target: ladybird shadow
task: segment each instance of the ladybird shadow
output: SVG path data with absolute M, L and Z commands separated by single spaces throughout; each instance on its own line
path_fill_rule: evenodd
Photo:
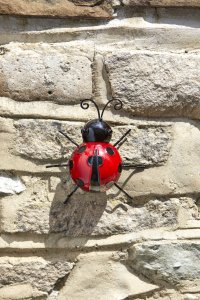
M 107 197 L 105 193 L 88 193 L 83 191 L 79 189 L 77 191 L 70 199 L 65 205 L 64 202 L 67 196 L 73 188 L 70 178 L 65 176 L 65 178 L 61 177 L 60 180 L 55 189 L 55 192 L 51 190 L 49 191 L 54 193 L 53 200 L 51 204 L 49 218 L 49 233 L 59 233 L 64 236 L 74 237 L 81 236 L 88 236 L 88 238 L 92 234 L 102 215 L 105 210 L 107 203 Z

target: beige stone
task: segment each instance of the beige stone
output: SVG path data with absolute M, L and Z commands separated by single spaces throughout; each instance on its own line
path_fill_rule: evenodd
M 82 99 L 90 99 L 92 96 L 92 74 L 91 65 L 94 51 L 92 43 L 86 43 L 80 42 L 79 46 L 75 41 L 69 44 L 64 43 L 51 45 L 45 43 L 32 45 L 28 44 L 11 44 L 6 46 L 7 52 L 3 55 L 0 56 L 0 96 L 6 96 L 15 100 L 26 101 L 50 101 L 60 103 L 78 103 Z
M 124 299 L 129 296 L 132 296 L 156 290 L 157 286 L 141 280 L 128 269 L 117 257 L 116 253 L 110 252 L 104 252 L 102 253 L 91 253 L 79 256 L 78 260 L 79 260 L 78 266 L 74 268 L 68 279 L 66 284 L 58 296 L 58 300 L 65 300 L 70 295 L 71 300 L 79 299 L 86 300 L 93 300 L 95 294 L 95 299 L 104 300 L 119 300 Z
M 49 257 L 46 261 L 43 257 L 31 256 L 25 257 L 24 258 L 22 254 L 21 257 L 12 257 L 2 256 L 0 259 L 0 287 L 3 287 L 4 285 L 23 284 L 29 283 L 31 287 L 37 291 L 41 292 L 48 293 L 52 290 L 55 284 L 59 278 L 63 278 L 65 276 L 70 272 L 73 267 L 73 263 L 68 262 L 65 258 L 61 258 Z M 29 294 L 30 292 L 30 287 L 29 288 Z
M 69 177 L 64 176 L 60 177 L 50 177 L 47 176 L 43 178 L 37 177 L 23 178 L 26 183 L 27 190 L 18 197 L 14 196 L 3 198 L 0 203 L 0 216 L 1 222 L 0 231 L 4 233 L 13 233 L 22 232 L 42 234 L 62 233 L 66 236 L 86 236 L 90 235 L 103 236 L 133 232 L 137 232 L 141 230 L 153 228 L 176 228 L 178 220 L 178 210 L 186 200 L 182 199 L 169 199 L 164 202 L 156 199 L 150 201 L 142 207 L 135 207 L 123 203 L 123 198 L 108 200 L 105 194 L 99 195 L 88 194 L 83 192 L 78 192 L 72 197 L 70 202 L 66 205 L 62 204 L 73 187 L 69 183 Z
M 46 299 L 46 293 L 35 291 L 30 284 L 18 284 L 16 285 L 9 285 L 2 288 L 0 288 L 0 300 L 23 300 L 42 299 Z
M 105 62 L 111 87 L 113 98 L 122 100 L 124 104 L 124 109 L 133 116 L 145 116 L 150 117 L 155 116 L 186 117 L 195 118 L 199 119 L 200 109 L 200 100 L 199 91 L 200 85 L 199 76 L 200 57 L 198 53 L 192 54 L 158 53 L 139 51 L 114 53 L 107 56 Z
M 14 0 L 10 3 L 5 0 L 0 0 L 0 14 L 15 15 L 33 16 L 64 17 L 76 17 L 99 18 L 111 18 L 111 8 L 108 1 L 103 1 L 103 5 L 96 5 L 100 1 L 93 1 L 93 4 L 91 1 L 87 1 L 83 7 L 80 4 L 81 1 L 72 0 L 64 1 L 62 0 L 50 2 L 45 0 L 40 0 L 36 2 L 32 0 L 31 1 L 23 0 Z M 94 5 L 94 7 L 91 6 Z
M 22 119 L 13 122 L 11 119 L 4 118 L 0 118 L 0 138 L 2 142 L 2 146 L 0 152 L 5 159 L 0 162 L 0 168 L 7 170 L 18 170 L 47 173 L 48 172 L 58 172 L 58 169 L 46 169 L 44 165 L 56 162 L 67 162 L 75 148 L 73 144 L 70 142 L 57 131 L 61 129 L 74 139 L 78 144 L 82 144 L 81 129 L 85 123 L 79 122 L 67 122 L 52 120 L 26 119 Z M 126 143 L 120 149 L 123 160 L 133 164 L 146 166 L 155 165 L 161 165 L 166 164 L 170 151 L 172 136 L 171 126 L 163 124 L 150 124 L 146 122 L 141 125 L 136 123 L 130 126 L 132 130 Z M 121 137 L 128 128 L 124 126 L 113 127 L 113 132 L 112 144 Z M 6 133 L 3 131 L 6 127 Z
M 121 149 L 123 156 L 128 157 L 130 151 L 135 153 L 134 157 L 138 157 L 136 161 L 132 160 L 133 163 L 142 164 L 149 166 L 153 163 L 159 165 L 163 160 L 166 164 L 156 168 L 152 167 L 144 170 L 127 171 L 123 171 L 119 184 L 123 184 L 126 181 L 125 189 L 133 196 L 146 196 L 182 194 L 199 192 L 199 172 L 198 168 L 200 141 L 198 122 L 174 122 L 173 131 L 173 142 L 171 148 L 169 146 L 169 139 L 168 126 L 165 136 L 165 128 L 153 127 L 153 131 L 146 122 L 145 128 L 136 123 L 136 127 L 133 127 L 133 134 L 131 144 L 135 144 L 134 148 L 128 147 L 125 156 L 123 150 L 123 145 Z M 2 159 L 0 165 L 1 169 L 6 170 L 14 170 L 30 172 L 51 173 L 51 172 L 58 173 L 60 169 L 46 169 L 44 165 L 57 161 L 63 161 L 62 156 L 65 152 L 64 161 L 68 160 L 66 155 L 70 155 L 73 148 L 69 142 L 57 132 L 57 125 L 54 127 L 54 121 L 22 120 L 14 122 L 9 119 L 1 119 L 1 145 L 0 152 Z M 79 132 L 78 123 L 64 122 L 58 122 L 67 133 L 73 137 Z M 111 190 L 110 192 L 115 198 L 117 190 Z M 114 132 L 119 136 L 119 128 L 114 128 Z M 46 130 L 47 140 L 45 140 L 44 132 Z M 142 142 L 145 138 L 147 143 Z M 81 137 L 79 134 L 80 140 L 76 140 L 81 142 Z M 146 151 L 146 146 L 150 151 Z M 155 155 L 151 157 L 150 153 Z M 61 159 L 58 160 L 60 154 Z M 66 171 L 62 168 L 61 171 Z M 141 139 L 138 139 L 139 135 Z
M 31 285 L 27 284 L 23 284 L 25 285 L 10 286 L 1 288 L 0 291 L 0 299 L 3 300 L 12 300 L 30 299 L 33 295 L 33 293 Z
M 160 7 L 167 6 L 165 7 L 169 6 L 176 7 L 176 6 L 191 7 L 200 7 L 200 2 L 197 0 L 188 0 L 190 1 L 186 0 L 150 0 L 150 4 L 153 6 L 158 6 L 156 7 L 162 6 Z
M 161 7 L 200 7 L 200 4 L 198 0 L 160 0 L 122 0 L 122 2 L 124 5 L 137 6 L 144 6 Z
M 170 195 L 177 194 L 195 193 L 199 191 L 200 177 L 199 169 L 198 169 L 200 154 L 199 156 L 200 143 L 199 126 L 198 122 L 180 122 L 178 123 L 174 123 L 174 138 L 168 161 L 166 165 L 160 167 L 147 169 L 142 172 L 135 173 L 132 177 L 130 172 L 127 171 L 122 173 L 122 177 L 120 179 L 121 185 L 127 179 L 127 183 L 124 187 L 128 190 L 132 196 L 144 196 L 145 194 L 151 197 L 154 195 Z

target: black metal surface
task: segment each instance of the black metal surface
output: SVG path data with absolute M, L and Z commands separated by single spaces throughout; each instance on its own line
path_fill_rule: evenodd
M 94 120 L 92 120 L 85 124 L 84 128 L 82 129 L 82 133 L 83 141 L 86 142 L 108 142 L 111 140 L 112 134 L 112 130 L 110 126 L 106 122 L 96 119 Z
M 64 136 L 72 143 L 78 147 L 79 145 L 71 138 L 65 133 L 63 131 L 59 130 L 59 134 L 60 133 Z
M 97 152 L 96 150 L 92 159 L 92 170 L 90 186 L 90 190 L 95 191 L 100 191 L 100 182 L 99 165 L 99 158 L 102 158 L 98 156 Z
M 133 197 L 132 197 L 122 188 L 116 183 L 113 184 L 121 191 L 129 198 L 132 200 L 133 200 Z
M 125 138 L 118 143 L 116 148 L 119 149 L 127 140 L 127 138 Z
M 114 144 L 115 147 L 129 134 L 131 130 L 130 128 L 118 141 Z
M 98 119 L 101 120 L 102 120 L 104 112 L 105 112 L 105 110 L 110 103 L 115 102 L 116 102 L 114 106 L 115 111 L 116 110 L 120 110 L 121 109 L 123 105 L 121 100 L 116 100 L 114 99 L 107 102 L 102 111 L 100 115 L 100 111 L 99 108 L 95 101 L 90 99 L 85 99 L 87 100 L 81 100 L 81 108 L 86 109 L 88 109 L 90 106 L 90 104 L 86 102 L 92 102 L 96 108 L 98 115 Z
M 133 164 L 123 163 L 122 166 L 123 169 L 132 169 L 130 168 L 134 169 L 138 169 L 136 168 L 140 169 L 144 169 L 147 168 L 143 165 L 139 165 Z
M 110 156 L 113 156 L 115 154 L 114 150 L 110 147 L 108 147 L 107 146 L 106 151 Z
M 103 117 L 104 112 L 108 105 L 112 102 L 116 102 L 115 106 L 114 104 L 114 109 L 116 110 L 120 110 L 121 109 L 123 105 L 121 100 L 113 100 L 115 99 L 108 101 L 104 107 L 101 113 L 100 119 L 104 118 Z
M 94 100 L 88 99 L 84 100 L 81 100 L 81 104 L 80 104 L 82 109 L 88 109 L 90 105 L 88 105 L 90 104 L 86 102 L 91 102 L 95 105 L 98 115 L 98 119 L 100 120 L 101 119 L 100 115 L 100 111 L 99 108 Z
M 70 165 L 68 164 L 55 164 L 51 165 L 47 165 L 46 168 L 50 168 L 59 167 L 66 167 Z
M 64 204 L 68 204 L 67 203 L 72 195 L 76 192 L 79 187 L 77 186 L 75 186 L 74 190 L 69 194 L 64 202 Z

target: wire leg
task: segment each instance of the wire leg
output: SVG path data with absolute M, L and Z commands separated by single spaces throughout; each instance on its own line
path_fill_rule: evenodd
M 133 200 L 133 197 L 132 197 L 122 188 L 116 183 L 113 184 L 121 191 L 129 198 L 132 200 Z
M 76 192 L 79 187 L 77 186 L 75 186 L 74 190 L 69 194 L 64 202 L 64 204 L 66 204 L 74 193 Z
M 114 147 L 116 147 L 130 132 L 132 130 L 130 129 L 114 144 Z
M 71 138 L 65 133 L 63 131 L 59 130 L 59 134 L 60 133 L 64 136 L 72 143 L 78 147 L 79 145 Z
M 119 142 L 116 148 L 119 149 L 127 140 L 127 138 L 125 138 L 120 142 Z
M 144 169 L 147 167 L 143 165 L 139 165 L 133 164 L 123 163 L 122 166 L 123 169 L 138 169 L 136 168 L 140 169 Z
M 47 165 L 46 168 L 50 168 L 59 167 L 66 167 L 70 165 L 66 163 L 67 164 L 59 164 Z

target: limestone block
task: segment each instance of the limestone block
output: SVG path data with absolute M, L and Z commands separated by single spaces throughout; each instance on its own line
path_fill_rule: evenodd
M 116 257 L 116 253 L 112 252 L 106 252 L 100 253 L 91 253 L 79 256 L 78 258 L 79 262 L 70 275 L 65 285 L 58 296 L 58 300 L 65 300 L 70 295 L 71 300 L 79 299 L 86 300 L 93 300 L 95 294 L 95 299 L 102 300 L 119 300 L 127 298 L 127 297 L 142 294 L 156 290 L 158 286 L 149 283 L 140 279 L 136 276 Z
M 122 234 L 136 232 L 145 229 L 166 227 L 167 228 L 176 228 L 178 221 L 178 212 L 185 204 L 190 199 L 180 199 L 174 198 L 164 201 L 155 199 L 150 201 L 142 206 L 136 207 L 123 203 L 126 199 L 112 194 L 111 200 L 106 194 L 90 194 L 78 190 L 67 205 L 62 204 L 72 189 L 72 185 L 70 184 L 69 177 L 63 175 L 63 177 L 52 177 L 48 179 L 48 176 L 44 177 L 23 177 L 27 188 L 20 196 L 11 196 L 1 199 L 0 206 L 0 218 L 1 220 L 0 233 L 11 233 L 24 232 L 41 234 L 58 233 L 62 233 L 66 236 L 84 236 L 82 235 L 106 236 L 114 234 Z
M 13 285 L 9 285 L 2 288 L 0 288 L 0 299 L 3 300 L 30 300 L 39 298 L 40 300 L 46 299 L 46 293 L 39 292 L 34 290 L 30 284 L 17 284 Z M 44 298 L 42 297 L 43 295 L 44 297 Z
M 61 129 L 67 133 L 79 143 L 81 143 L 80 123 L 55 121 L 21 120 L 13 122 L 11 119 L 0 119 L 0 137 L 1 143 L 0 154 L 2 159 L 0 165 L 1 170 L 22 170 L 30 172 L 45 172 L 49 170 L 45 168 L 46 164 L 55 162 L 67 162 L 67 160 L 71 155 L 75 147 L 64 137 L 57 131 Z
M 185 194 L 189 192 L 194 193 L 199 192 L 200 180 L 200 174 L 199 170 L 200 158 L 200 134 L 198 122 L 180 122 L 178 123 L 174 123 L 174 140 L 170 151 L 170 155 L 166 165 L 155 168 L 148 168 L 141 172 L 135 173 L 131 175 L 131 171 L 125 171 L 120 178 L 120 185 L 126 180 L 126 184 L 124 186 L 132 196 L 142 196 L 146 195 L 150 196 L 157 195 L 163 196 L 161 195 Z
M 15 143 L 15 149 L 13 150 L 13 154 L 32 160 L 37 161 L 41 161 L 41 164 L 48 160 L 54 161 L 55 160 L 62 160 L 67 162 L 76 146 L 75 146 L 64 137 L 57 131 L 62 129 L 62 131 L 70 135 L 78 144 L 82 144 L 81 131 L 81 123 L 69 123 L 71 122 L 64 123 L 57 121 L 33 120 L 20 120 L 13 123 L 16 130 Z
M 114 52 L 106 57 L 105 63 L 111 87 L 113 98 L 122 100 L 124 104 L 124 109 L 133 116 L 156 116 L 187 117 L 199 119 L 200 111 L 200 97 L 199 93 L 200 83 L 200 57 L 199 53 L 189 54 L 161 53 L 147 51 L 123 52 L 118 53 Z
M 174 286 L 180 285 L 181 281 L 200 279 L 200 267 L 199 263 L 200 255 L 200 245 L 198 242 L 188 243 L 166 243 L 164 244 L 151 242 L 153 243 L 149 243 L 139 244 L 132 247 L 129 253 L 129 259 L 131 267 L 135 270 L 138 271 L 152 282 L 169 283 Z
M 161 0 L 122 0 L 122 2 L 124 5 L 133 6 L 144 6 L 161 7 L 196 7 L 200 7 L 200 5 L 199 0 Z
M 44 258 L 35 256 L 23 257 L 10 257 L 2 256 L 0 259 L 0 287 L 3 287 L 4 285 L 23 284 L 29 283 L 33 290 L 46 293 L 50 292 L 53 288 L 58 279 L 63 277 L 70 273 L 71 269 L 73 268 L 73 264 L 61 258 L 49 258 L 49 260 L 45 260 Z M 29 289 L 30 292 L 30 286 Z
M 160 127 L 158 124 L 149 124 L 144 122 L 143 124 L 139 124 L 135 126 L 130 126 L 131 132 L 127 137 L 127 141 L 123 144 L 119 150 L 124 162 L 137 165 L 152 166 L 157 166 L 165 164 L 167 161 L 170 153 L 171 143 L 173 138 L 173 134 L 172 129 L 170 125 L 166 126 L 163 123 Z M 117 140 L 128 130 L 127 126 L 122 126 L 113 129 L 113 141 Z
M 19 177 L 14 176 L 11 174 L 9 174 L 2 172 L 0 174 L 0 194 L 18 194 L 22 192 L 26 189 L 25 185 L 23 184 Z
M 110 18 L 112 13 L 111 6 L 108 1 L 87 1 L 71 0 L 63 1 L 65 0 L 52 1 L 44 0 L 40 0 L 36 2 L 33 0 L 29 1 L 25 0 L 14 0 L 10 3 L 5 0 L 0 0 L 0 14 L 15 15 L 35 16 L 56 17 L 76 17 L 99 18 Z
M 74 139 L 78 144 L 82 143 L 81 129 L 85 123 L 77 122 L 68 122 L 52 120 L 26 119 L 22 119 L 15 121 L 8 119 L 0 118 L 0 139 L 2 142 L 2 146 L 0 149 L 0 153 L 3 159 L 0 163 L 0 168 L 7 170 L 20 170 L 45 172 L 49 172 L 44 165 L 48 163 L 59 162 L 67 162 L 75 148 L 73 144 L 60 134 L 57 130 L 61 129 Z M 162 165 L 166 163 L 170 152 L 172 137 L 172 130 L 170 125 L 160 124 L 149 125 L 147 121 L 142 124 L 136 124 L 130 125 L 131 131 L 126 143 L 122 146 L 120 150 L 123 160 L 133 164 L 149 166 L 152 165 Z M 118 140 L 124 133 L 127 129 L 127 126 L 117 126 L 113 128 L 113 134 L 112 143 Z
M 49 100 L 53 102 L 62 103 L 79 103 L 79 100 L 84 99 L 90 99 L 92 96 L 92 72 L 91 67 L 93 56 L 93 44 L 80 42 L 80 45 L 73 41 L 72 43 L 48 44 L 43 43 L 39 44 L 18 44 L 12 43 L 6 46 L 6 50 L 5 54 L 0 56 L 0 96 L 6 96 L 18 101 L 45 101 Z

